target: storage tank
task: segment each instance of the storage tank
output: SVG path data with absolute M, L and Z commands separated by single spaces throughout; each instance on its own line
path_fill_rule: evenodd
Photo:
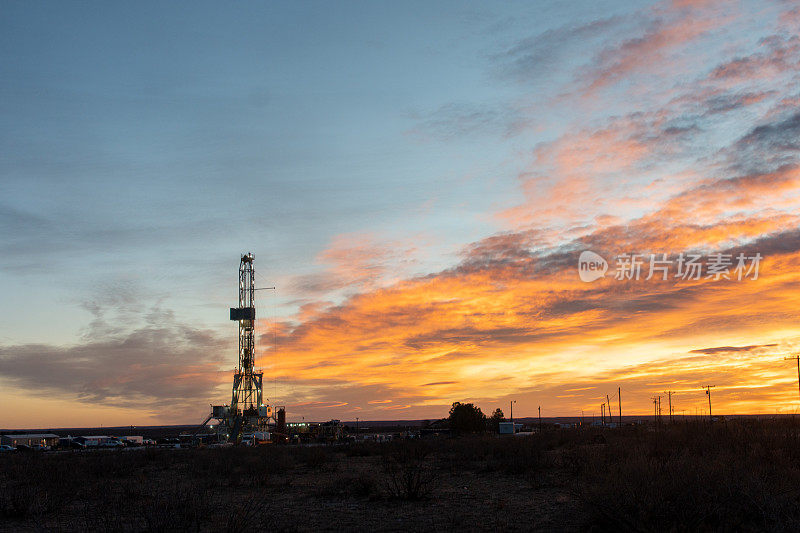
M 286 419 L 285 408 L 281 407 L 283 408 L 278 409 L 277 414 L 277 421 L 276 419 L 277 424 L 276 431 L 282 433 L 286 433 Z

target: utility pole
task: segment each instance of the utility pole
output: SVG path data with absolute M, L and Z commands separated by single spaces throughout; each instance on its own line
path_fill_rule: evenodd
M 603 426 L 604 428 L 605 424 L 605 403 L 602 403 L 601 406 L 601 423 Z
M 716 386 L 714 385 L 705 385 L 707 386 L 703 386 L 708 397 L 709 409 L 709 419 L 712 424 L 713 422 L 713 418 L 711 408 L 711 396 L 710 389 Z
M 669 407 L 669 416 L 670 424 L 674 423 L 673 422 L 673 411 L 671 399 L 671 394 L 672 396 L 673 391 L 665 391 L 664 393 L 668 395 Z
M 619 417 L 619 426 L 621 429 L 622 425 L 622 421 L 621 402 L 621 387 L 618 387 L 618 397 Z
M 606 396 L 608 409 L 609 424 L 610 426 L 613 422 L 612 409 L 609 396 L 608 393 Z
M 356 437 L 358 440 L 359 432 L 359 417 L 356 417 L 357 427 L 357 437 Z
M 653 396 L 654 410 L 654 419 L 656 424 L 659 425 L 661 424 L 661 396 Z
M 540 434 L 542 433 L 542 429 L 541 412 L 541 406 L 538 407 L 539 426 L 539 432 Z
M 661 398 L 661 397 L 659 394 L 658 399 L 658 410 L 659 422 L 663 421 L 662 420 Z
M 512 424 L 512 430 L 515 435 L 516 431 L 514 424 L 513 413 L 513 404 L 516 403 L 516 400 L 512 400 L 511 402 L 510 400 L 510 420 Z
M 795 355 L 795 356 L 783 358 L 786 360 L 794 360 L 797 362 L 798 378 L 798 390 L 800 394 L 800 355 Z

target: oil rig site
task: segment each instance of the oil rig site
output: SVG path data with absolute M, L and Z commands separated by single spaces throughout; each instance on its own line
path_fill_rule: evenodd
M 59 451 L 79 449 L 93 450 L 147 446 L 186 448 L 209 446 L 328 443 L 362 440 L 386 441 L 397 437 L 418 436 L 408 424 L 376 423 L 376 427 L 359 426 L 357 418 L 354 424 L 345 424 L 336 419 L 323 422 L 306 421 L 287 423 L 285 406 L 275 405 L 265 398 L 263 389 L 264 377 L 262 369 L 256 369 L 256 291 L 276 288 L 272 287 L 257 288 L 255 282 L 254 254 L 248 253 L 240 256 L 238 275 L 238 305 L 229 309 L 229 318 L 238 324 L 238 362 L 232 377 L 231 399 L 229 404 L 211 405 L 210 411 L 202 423 L 198 425 L 168 426 L 85 428 L 65 428 L 43 432 L 12 431 L 0 436 L 0 445 L 10 449 Z
M 286 412 L 283 406 L 275 407 L 264 401 L 263 392 L 263 372 L 255 369 L 255 335 L 256 315 L 255 294 L 258 289 L 255 286 L 254 256 L 251 252 L 241 256 L 238 279 L 238 306 L 230 308 L 230 320 L 238 322 L 238 365 L 233 377 L 231 401 L 229 405 L 213 405 L 207 418 L 200 427 L 205 429 L 211 420 L 217 420 L 215 433 L 196 436 L 201 439 L 238 444 L 244 439 L 249 442 L 260 443 L 286 441 L 288 437 L 286 422 Z
M 306 422 L 287 424 L 285 406 L 273 405 L 263 395 L 263 371 L 256 369 L 256 347 L 255 343 L 256 313 L 256 292 L 260 290 L 271 290 L 275 287 L 255 287 L 254 255 L 249 253 L 241 255 L 238 274 L 238 306 L 230 308 L 230 320 L 238 323 L 238 364 L 233 376 L 230 404 L 212 405 L 211 410 L 204 422 L 191 434 L 183 433 L 178 440 L 184 444 L 240 444 L 253 445 L 309 441 L 326 442 L 337 441 L 347 437 L 348 429 L 338 419 L 320 423 Z

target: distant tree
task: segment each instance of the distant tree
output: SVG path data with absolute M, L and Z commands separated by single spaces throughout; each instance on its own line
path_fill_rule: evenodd
M 499 432 L 499 426 L 500 422 L 506 421 L 503 411 L 498 407 L 487 421 L 487 426 L 489 430 L 495 432 Z
M 484 432 L 486 427 L 486 417 L 482 412 L 480 408 L 471 403 L 466 403 L 454 402 L 449 412 L 448 423 L 451 429 L 458 432 L 469 433 Z

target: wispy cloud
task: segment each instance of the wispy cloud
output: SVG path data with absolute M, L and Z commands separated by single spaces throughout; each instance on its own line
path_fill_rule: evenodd
M 746 352 L 752 352 L 756 350 L 778 346 L 778 344 L 775 343 L 771 344 L 756 345 L 740 346 L 726 346 L 714 347 L 691 350 L 691 353 L 714 354 L 723 353 Z

